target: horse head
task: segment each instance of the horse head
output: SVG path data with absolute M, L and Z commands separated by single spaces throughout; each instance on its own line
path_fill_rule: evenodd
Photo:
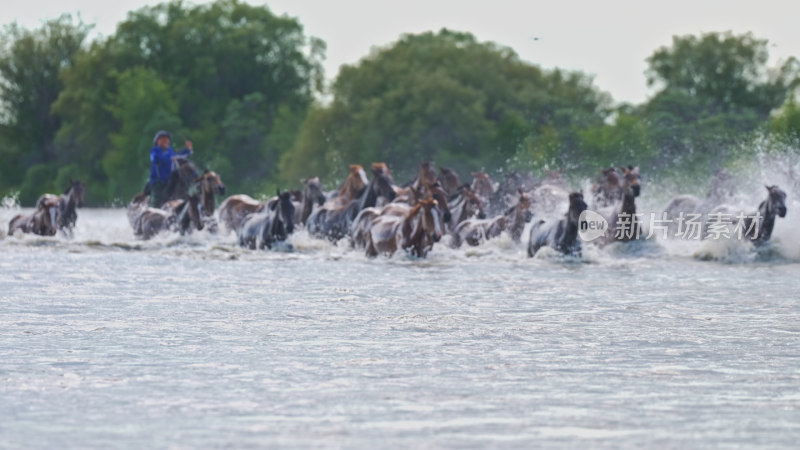
M 393 183 L 393 178 L 387 164 L 384 162 L 374 162 L 371 164 L 371 168 L 374 175 L 377 172 L 381 172 L 388 177 L 389 181 Z
M 420 162 L 420 168 L 417 179 L 417 184 L 416 182 L 418 188 L 422 187 L 423 188 L 432 184 L 436 182 L 437 178 L 434 161 L 430 160 Z
M 529 195 L 521 188 L 518 188 L 518 194 L 519 194 L 515 208 L 517 217 L 521 218 L 525 223 L 529 222 L 533 218 L 532 205 L 532 201 Z
M 443 234 L 443 229 L 441 221 L 439 219 L 440 213 L 438 209 L 437 201 L 429 196 L 421 200 L 409 212 L 402 228 L 402 232 L 404 239 L 403 247 L 407 249 L 412 248 L 412 252 L 419 257 L 424 257 L 429 249 L 434 243 L 439 241 Z
M 430 185 L 426 194 L 437 202 L 437 209 L 442 213 L 442 221 L 446 223 L 451 221 L 452 215 L 448 203 L 447 194 L 438 181 Z
M 339 191 L 338 197 L 340 198 L 343 204 L 346 204 L 359 196 L 368 183 L 366 173 L 361 165 L 355 164 L 351 164 L 349 167 L 349 174 Z
M 47 194 L 41 197 L 37 203 L 37 211 L 34 215 L 34 220 L 37 230 L 36 234 L 43 235 L 55 235 L 58 229 L 58 197 L 54 196 L 51 194 Z
M 378 163 L 373 163 L 373 179 L 371 182 L 371 188 L 376 197 L 384 197 L 390 202 L 394 200 L 397 194 L 394 188 L 391 176 L 388 171 L 388 169 L 384 163 Z M 380 165 L 376 167 L 376 164 Z
M 641 185 L 640 184 L 641 176 L 640 178 L 639 168 L 631 165 L 627 167 L 621 167 L 623 174 L 624 178 L 623 189 L 623 193 L 627 195 L 629 190 L 633 197 L 638 197 L 640 194 Z
M 787 210 L 785 203 L 786 193 L 780 189 L 777 185 L 769 186 L 765 186 L 768 192 L 768 198 L 766 202 L 767 214 L 776 214 L 782 218 L 786 216 Z
M 461 182 L 458 173 L 454 169 L 440 166 L 440 172 L 442 176 L 442 183 L 444 188 L 451 196 L 456 194 L 461 186 Z
M 300 180 L 304 186 L 302 195 L 304 200 L 308 199 L 309 202 L 314 203 L 314 202 L 321 206 L 325 203 L 326 199 L 321 186 L 321 183 L 318 177 L 309 178 Z
M 471 217 L 476 217 L 479 219 L 485 219 L 486 215 L 484 209 L 484 201 L 468 186 L 461 187 L 461 192 L 464 197 L 464 205 L 459 218 L 459 222 Z
M 193 181 L 198 188 L 201 198 L 200 200 L 203 208 L 203 214 L 207 216 L 213 215 L 215 207 L 214 195 L 224 195 L 226 190 L 225 186 L 220 177 L 217 173 L 206 169 L 203 174 L 195 178 Z
M 273 234 L 282 236 L 284 238 L 289 234 L 293 233 L 294 229 L 294 223 L 295 207 L 292 201 L 292 197 L 289 191 L 281 193 L 279 189 L 276 192 L 278 197 L 277 201 L 270 206 L 275 215 L 273 221 Z M 282 230 L 278 229 L 282 226 Z
M 82 207 L 84 203 L 84 198 L 85 194 L 86 184 L 80 181 L 70 179 L 69 186 L 65 190 L 63 194 L 65 195 L 69 195 L 74 202 L 76 207 Z
M 471 174 L 473 177 L 473 181 L 471 185 L 471 189 L 478 195 L 485 198 L 489 198 L 494 192 L 494 184 L 488 174 L 484 172 L 472 172 Z
M 569 223 L 578 224 L 580 216 L 583 211 L 587 210 L 588 207 L 584 200 L 583 193 L 578 191 L 579 192 L 573 192 L 569 194 L 569 207 L 567 215 Z

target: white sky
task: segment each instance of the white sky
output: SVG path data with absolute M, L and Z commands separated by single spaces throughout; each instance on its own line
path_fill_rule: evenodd
M 676 0 L 655 2 L 647 0 L 578 0 L 574 1 L 506 0 L 480 1 L 460 0 L 278 0 L 266 1 L 248 0 L 252 5 L 267 5 L 274 13 L 298 18 L 307 35 L 319 37 L 327 43 L 326 77 L 333 80 L 341 64 L 353 64 L 369 53 L 372 46 L 384 47 L 395 41 L 403 34 L 448 28 L 472 33 L 481 41 L 492 41 L 512 48 L 524 60 L 542 67 L 580 70 L 595 77 L 595 84 L 612 95 L 616 101 L 643 102 L 650 93 L 645 83 L 646 60 L 657 48 L 671 44 L 672 36 L 718 31 L 732 31 L 737 34 L 752 31 L 757 38 L 769 40 L 772 64 L 791 56 L 800 57 L 800 1 L 763 0 L 755 1 L 727 0 Z M 38 27 L 42 21 L 66 12 L 80 12 L 84 22 L 96 24 L 96 31 L 103 35 L 113 34 L 117 23 L 123 20 L 128 11 L 160 2 L 151 0 L 24 0 L 7 2 L 0 11 L 0 24 L 16 21 L 29 28 Z

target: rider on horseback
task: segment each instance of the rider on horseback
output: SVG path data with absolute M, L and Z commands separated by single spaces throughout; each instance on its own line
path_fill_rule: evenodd
M 167 200 L 165 191 L 176 162 L 179 159 L 184 159 L 192 154 L 193 146 L 192 142 L 188 140 L 185 143 L 185 149 L 177 154 L 170 145 L 171 141 L 171 133 L 162 130 L 157 132 L 153 140 L 154 146 L 151 150 L 150 158 L 151 162 L 151 170 L 149 182 L 146 187 L 145 192 L 151 195 L 151 205 L 155 207 L 159 207 Z

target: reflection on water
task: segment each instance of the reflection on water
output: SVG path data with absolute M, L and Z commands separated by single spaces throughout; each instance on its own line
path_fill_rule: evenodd
M 1 447 L 253 447 L 257 446 L 406 447 L 565 446 L 662 448 L 740 446 L 773 448 L 794 446 L 800 436 L 800 365 L 797 355 L 800 333 L 799 240 L 793 238 L 793 209 L 788 217 L 776 225 L 774 245 L 760 254 L 747 247 L 713 247 L 711 243 L 649 242 L 604 248 L 588 247 L 582 260 L 566 259 L 545 250 L 533 260 L 525 257 L 525 247 L 503 237 L 482 247 L 453 250 L 438 245 L 425 261 L 404 257 L 369 259 L 347 247 L 308 238 L 303 232 L 292 237 L 294 252 L 253 252 L 236 248 L 234 236 L 163 235 L 146 242 L 134 240 L 123 210 L 81 210 L 74 238 L 7 237 L 0 242 L 0 420 Z M 14 209 L 3 208 L 0 217 L 6 224 Z M 713 256 L 709 262 L 697 259 L 702 251 Z

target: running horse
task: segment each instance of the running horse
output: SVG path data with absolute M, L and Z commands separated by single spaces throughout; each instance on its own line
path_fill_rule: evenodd
M 488 219 L 479 217 L 468 219 L 460 223 L 452 233 L 451 247 L 456 248 L 465 242 L 471 246 L 476 246 L 487 240 L 497 237 L 504 231 L 508 232 L 514 242 L 519 243 L 525 226 L 532 218 L 531 207 L 532 203 L 530 197 L 520 188 L 518 192 L 518 198 L 516 204 L 510 208 L 503 215 Z
M 436 200 L 429 197 L 419 201 L 405 216 L 383 215 L 374 219 L 367 238 L 366 256 L 373 257 L 383 254 L 391 257 L 400 247 L 414 257 L 424 258 L 432 248 L 441 238 L 443 230 Z
M 527 253 L 529 257 L 533 257 L 541 248 L 547 246 L 565 255 L 580 256 L 582 248 L 578 233 L 581 213 L 587 209 L 587 205 L 584 200 L 582 192 L 571 192 L 569 196 L 569 208 L 564 217 L 557 221 L 538 220 L 531 229 Z
M 58 228 L 57 224 L 58 218 L 58 197 L 51 194 L 46 194 L 39 198 L 37 202 L 35 211 L 27 215 L 18 214 L 9 221 L 8 236 L 13 235 L 16 230 L 20 230 L 24 233 L 31 233 L 43 236 L 54 236 L 57 232 Z
M 374 207 L 381 201 L 392 201 L 396 196 L 396 192 L 389 176 L 379 168 L 374 168 L 373 173 L 373 179 L 367 183 L 357 196 L 345 203 L 340 200 L 329 201 L 321 207 L 314 210 L 309 217 L 306 223 L 307 231 L 313 236 L 328 239 L 335 242 L 349 235 L 352 224 L 359 212 L 365 208 Z M 353 171 L 351 166 L 350 182 L 355 183 L 352 179 L 358 176 L 358 172 Z
M 627 167 L 621 167 L 623 178 L 621 183 L 620 192 L 621 199 L 612 205 L 612 212 L 609 216 L 608 209 L 599 212 L 605 217 L 608 222 L 608 229 L 605 236 L 605 243 L 618 242 L 626 242 L 641 239 L 641 225 L 638 219 L 635 198 L 639 196 L 641 191 L 641 179 L 638 167 L 629 166 Z
M 300 201 L 295 206 L 296 210 L 295 215 L 295 225 L 305 225 L 312 212 L 315 205 L 321 206 L 325 203 L 326 199 L 325 195 L 322 189 L 321 183 L 318 177 L 314 177 L 301 180 L 303 187 Z
M 61 231 L 68 236 L 72 236 L 74 227 L 77 220 L 76 208 L 83 206 L 85 190 L 85 183 L 78 181 L 70 180 L 70 184 L 62 195 L 48 194 L 43 194 L 37 201 L 37 205 L 52 204 L 56 204 L 56 213 L 54 223 L 57 231 Z
M 462 184 L 459 175 L 454 169 L 446 167 L 440 167 L 441 179 L 440 181 L 444 190 L 447 192 L 448 196 L 453 197 L 459 194 Z
M 451 214 L 449 221 L 446 221 L 448 231 L 452 231 L 461 223 L 474 217 L 481 219 L 485 219 L 486 215 L 484 210 L 483 201 L 467 184 L 459 188 L 459 192 L 453 197 L 451 197 L 447 204 Z
M 215 206 L 215 195 L 225 195 L 225 186 L 218 174 L 209 170 L 205 170 L 201 174 L 193 163 L 184 158 L 178 158 L 176 168 L 172 173 L 166 191 L 167 201 L 161 208 L 178 215 L 178 229 L 183 233 L 190 231 L 190 224 L 196 220 L 191 216 L 198 215 L 201 219 L 204 226 L 196 227 L 199 231 L 207 225 L 209 231 L 213 233 L 217 231 L 217 224 L 214 218 Z M 192 207 L 193 211 L 185 210 Z
M 57 225 L 58 229 L 63 231 L 71 236 L 77 220 L 76 208 L 83 207 L 86 184 L 76 180 L 70 180 L 70 184 L 63 194 L 58 197 L 58 216 Z
M 237 231 L 238 238 L 240 246 L 252 249 L 271 249 L 275 243 L 285 241 L 294 230 L 294 223 L 295 207 L 292 201 L 291 193 L 287 191 L 282 193 L 277 190 L 277 196 L 269 201 L 264 211 L 247 216 Z
M 227 232 L 238 230 L 241 224 L 248 215 L 260 212 L 266 207 L 266 202 L 260 202 L 245 194 L 236 194 L 230 196 L 221 203 L 219 210 L 219 219 L 224 226 Z
M 168 211 L 160 208 L 149 207 L 149 196 L 144 193 L 137 193 L 129 204 L 127 210 L 127 216 L 135 236 L 140 239 L 147 240 L 164 230 L 168 229 L 176 222 L 176 216 Z
M 593 203 L 596 208 L 607 207 L 613 204 L 622 197 L 622 182 L 614 166 L 601 171 L 601 176 L 599 176 L 592 187 Z
M 772 186 L 765 186 L 768 192 L 767 198 L 759 204 L 758 211 L 744 218 L 743 229 L 745 230 L 744 237 L 750 239 L 754 245 L 758 247 L 763 245 L 770 240 L 775 223 L 776 216 L 783 218 L 786 216 L 787 210 L 785 202 L 787 194 L 776 185 Z M 758 220 L 757 224 L 753 223 Z

